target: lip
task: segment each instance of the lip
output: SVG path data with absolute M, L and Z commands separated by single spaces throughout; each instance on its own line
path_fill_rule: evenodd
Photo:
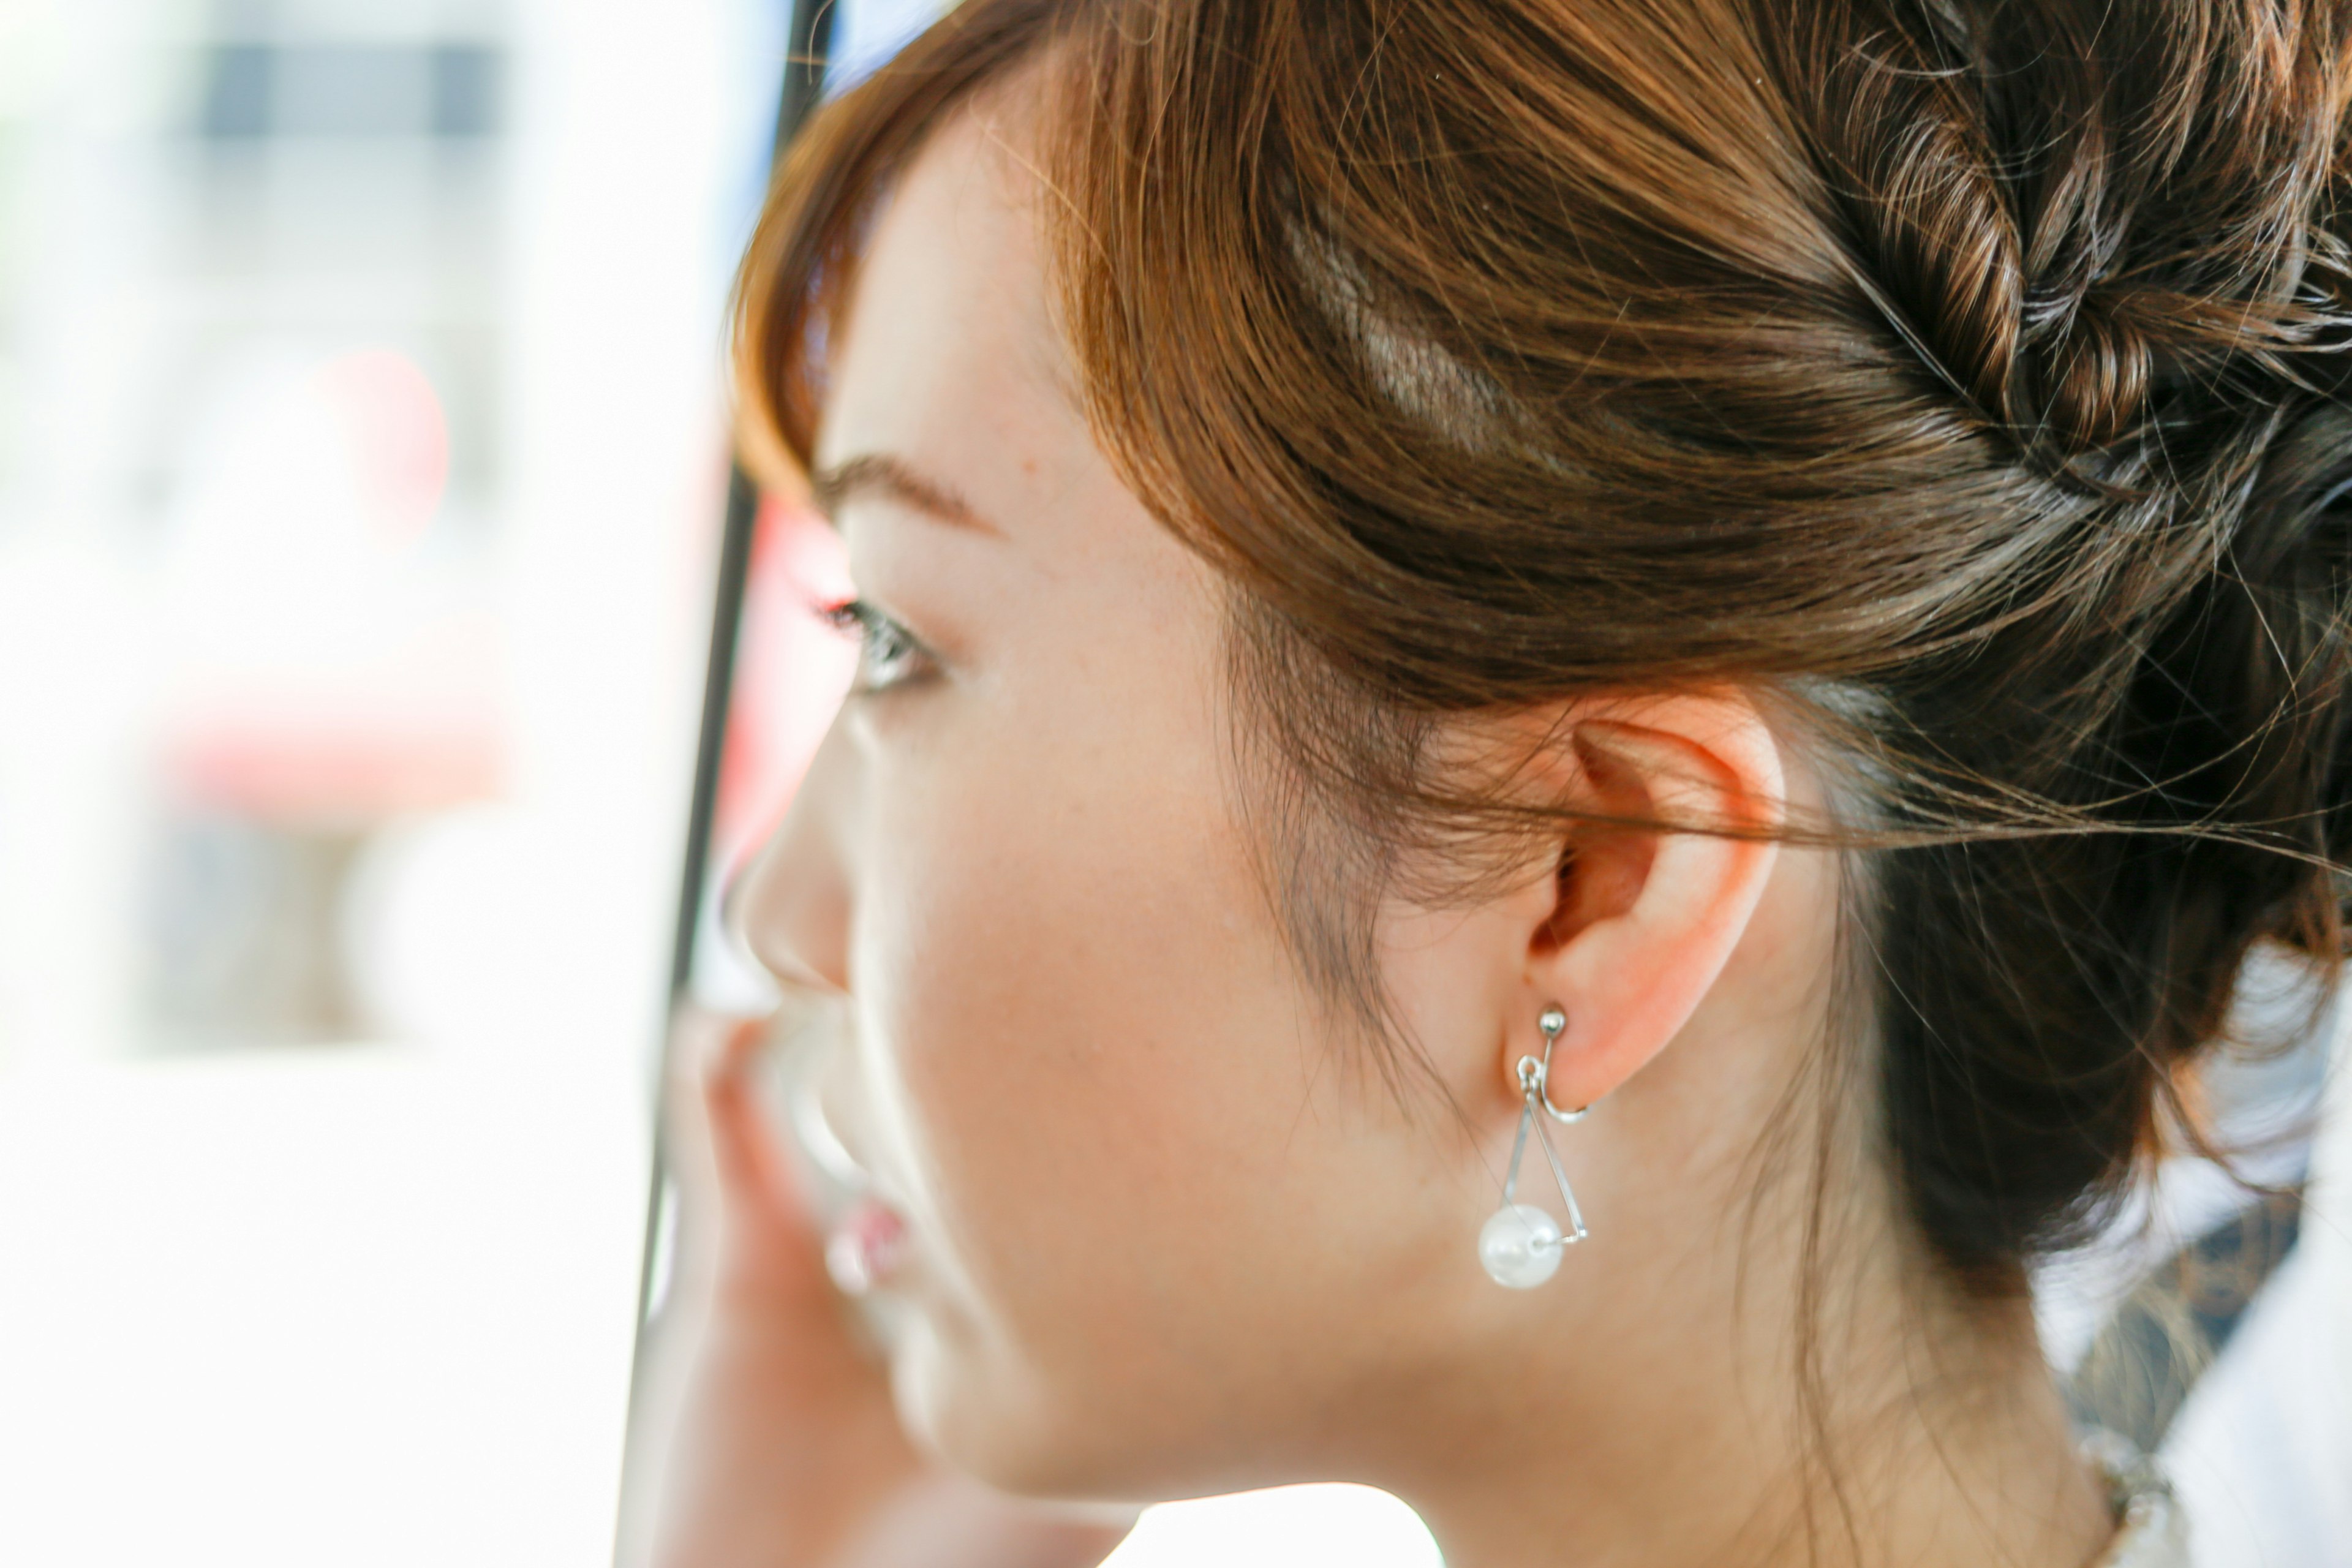
M 846 1200 L 826 1229 L 824 1255 L 827 1273 L 837 1289 L 850 1298 L 861 1298 L 887 1286 L 902 1269 L 911 1247 L 908 1210 L 887 1197 L 887 1187 L 828 1116 L 822 1087 L 827 1063 L 838 1061 L 848 1022 L 842 1010 L 821 1013 L 806 1026 L 810 1046 L 791 1082 L 785 1103 L 797 1143 L 840 1201 Z
M 855 1199 L 833 1226 L 824 1251 L 827 1271 L 837 1289 L 856 1299 L 887 1286 L 903 1263 L 908 1253 L 908 1226 L 904 1215 L 870 1194 Z
M 794 1132 L 801 1146 L 825 1177 L 840 1187 L 854 1190 L 870 1187 L 873 1181 L 866 1164 L 847 1147 L 824 1112 L 814 1075 L 803 1075 L 794 1085 L 788 1102 Z

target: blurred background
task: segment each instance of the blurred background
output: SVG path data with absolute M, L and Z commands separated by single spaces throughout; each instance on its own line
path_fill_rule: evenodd
M 783 52 L 782 6 L 759 0 L 0 0 L 0 1561 L 24 1564 L 601 1563 L 608 1551 L 649 1137 L 646 1084 L 661 1017 L 726 462 L 719 345 L 725 287 L 762 187 Z
M 603 1564 L 610 1556 L 646 1214 L 654 1098 L 729 483 L 722 343 L 725 289 L 762 190 L 785 64 L 790 0 L 0 0 L 0 1563 L 36 1565 Z M 824 529 L 772 507 L 748 535 L 730 736 L 708 837 L 721 868 L 781 811 L 846 678 L 849 652 L 803 611 L 840 573 Z M 1433 1564 L 1435 1548 L 1402 1505 L 1359 1489 L 1314 1488 L 1152 1511 L 1119 1564 Z M 2087 1261 L 2051 1293 L 2053 1342 L 2078 1355 L 2150 1261 L 2242 1200 L 2191 1172 L 2167 1232 Z M 2346 1317 L 2352 1269 L 2337 1232 L 2295 1265 L 2315 1279 L 2243 1338 L 2293 1362 Z M 867 69 L 940 9 L 940 0 L 861 0 L 834 18 L 835 84 Z M 2225 1456 L 2249 1424 L 2278 1430 L 2277 1375 L 2256 1367 L 2179 1426 Z M 2246 1091 L 2262 1115 L 2319 1093 L 2317 1045 Z M 705 940 L 693 978 L 709 999 L 756 1005 L 758 981 Z M 2253 1483 L 2213 1459 L 2224 1500 Z M 2302 1180 L 2301 1144 L 2274 1174 Z

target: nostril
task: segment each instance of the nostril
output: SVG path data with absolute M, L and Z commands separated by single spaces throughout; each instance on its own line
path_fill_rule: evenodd
M 849 989 L 845 971 L 846 942 L 837 932 L 845 922 L 824 922 L 832 931 L 804 918 L 789 921 L 760 918 L 761 905 L 746 900 L 748 916 L 731 924 L 731 938 L 783 987 L 835 998 L 846 997 Z M 804 917 L 810 912 L 803 904 L 793 912 Z

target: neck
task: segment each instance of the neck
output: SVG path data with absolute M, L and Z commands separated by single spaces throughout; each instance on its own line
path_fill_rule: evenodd
M 1570 1334 L 1520 1351 L 1464 1396 L 1459 1444 L 1387 1483 L 1421 1510 L 1454 1568 L 1532 1568 L 1536 1564 L 1851 1568 L 2011 1565 L 2015 1568 L 2078 1568 L 2095 1558 L 2115 1530 L 2101 1488 L 2082 1458 L 2022 1300 L 1963 1310 L 1906 1301 L 1900 1264 L 1850 1270 L 1832 1292 L 1790 1294 L 1769 1310 L 1770 1283 L 1753 1275 L 1709 1290 L 1686 1268 L 1647 1289 L 1612 1290 Z M 1902 1248 L 1885 1246 L 1860 1250 L 1885 1261 Z M 1570 1262 L 1601 1267 L 1600 1247 Z

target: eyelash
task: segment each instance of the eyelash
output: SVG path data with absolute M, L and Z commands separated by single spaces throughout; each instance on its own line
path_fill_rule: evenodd
M 854 598 L 821 609 L 822 617 L 840 634 L 857 639 L 860 659 L 852 695 L 868 695 L 888 690 L 928 674 L 932 657 L 904 626 L 866 600 Z

